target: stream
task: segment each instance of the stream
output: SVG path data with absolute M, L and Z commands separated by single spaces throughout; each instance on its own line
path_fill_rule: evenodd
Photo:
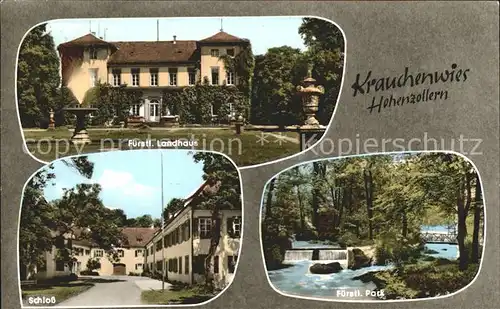
M 372 291 L 376 289 L 376 285 L 372 282 L 363 282 L 352 278 L 371 272 L 389 270 L 394 267 L 390 265 L 384 266 L 371 266 L 355 270 L 345 269 L 337 273 L 322 275 L 309 273 L 309 266 L 322 261 L 309 260 L 311 253 L 306 250 L 293 254 L 288 253 L 288 256 L 295 256 L 295 260 L 288 260 L 284 263 L 292 266 L 277 270 L 269 271 L 268 275 L 271 282 L 274 287 L 281 292 L 290 295 L 328 299 L 371 300 L 379 299 L 372 295 L 366 295 L 366 291 Z M 452 260 L 456 259 L 458 255 L 457 245 L 429 243 L 425 247 L 436 252 L 436 253 L 425 254 L 438 258 L 444 258 Z M 331 244 L 318 242 L 294 241 L 291 248 L 332 248 Z M 435 226 L 437 227 L 422 227 L 422 230 L 430 229 L 437 230 L 443 230 L 447 227 Z M 349 292 L 360 291 L 355 295 L 344 295 L 340 293 L 343 291 Z

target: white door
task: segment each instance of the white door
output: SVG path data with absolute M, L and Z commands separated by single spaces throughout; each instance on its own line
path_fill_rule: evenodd
M 153 99 L 149 101 L 149 121 L 152 122 L 159 122 L 160 118 L 160 104 L 159 100 L 155 99 Z

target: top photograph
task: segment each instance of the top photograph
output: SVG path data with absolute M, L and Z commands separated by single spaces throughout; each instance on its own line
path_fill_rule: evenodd
M 68 19 L 53 20 L 33 26 L 26 34 L 19 46 L 16 77 L 18 115 L 27 153 L 42 163 L 73 155 L 110 151 L 159 148 L 164 149 L 187 149 L 213 151 L 227 154 L 238 167 L 248 167 L 277 161 L 297 154 L 319 142 L 331 123 L 340 94 L 345 62 L 345 35 L 334 22 L 314 17 L 281 17 L 219 17 Z

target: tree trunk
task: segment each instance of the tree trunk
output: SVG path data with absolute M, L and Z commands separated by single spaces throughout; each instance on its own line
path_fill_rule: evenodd
M 473 222 L 474 222 L 472 242 L 472 253 L 471 262 L 478 264 L 480 257 L 480 247 L 479 238 L 481 221 L 482 209 L 482 192 L 480 180 L 478 175 L 476 175 L 475 195 L 474 216 Z
M 212 211 L 211 218 L 212 223 L 211 226 L 211 235 L 209 251 L 205 260 L 205 270 L 204 268 L 205 276 L 205 285 L 209 291 L 213 291 L 215 287 L 214 278 L 212 268 L 212 259 L 219 244 L 220 239 L 221 227 L 221 223 L 219 217 L 220 214 L 218 206 L 215 206 Z
M 365 169 L 363 172 L 364 176 L 365 192 L 367 208 L 367 212 L 369 229 L 369 239 L 373 241 L 373 232 L 372 217 L 373 195 L 372 197 L 373 191 L 373 183 L 372 172 L 369 170 Z
M 270 183 L 268 193 L 267 191 L 266 205 L 265 203 L 266 209 L 265 214 L 266 218 L 265 219 L 271 218 L 271 210 L 272 204 L 273 190 L 274 192 L 276 178 L 273 178 Z
M 460 179 L 460 183 L 457 192 L 457 211 L 458 223 L 457 240 L 459 248 L 459 270 L 466 270 L 468 265 L 468 257 L 467 250 L 465 246 L 466 228 L 466 218 L 465 207 L 464 186 L 463 179 Z
M 321 191 L 319 187 L 320 182 L 318 181 L 321 174 L 320 166 L 320 162 L 313 162 L 313 170 L 314 176 L 313 180 L 314 182 L 313 186 L 312 199 L 312 223 L 314 227 L 318 230 L 318 212 L 319 208 L 320 198 Z
M 300 229 L 302 233 L 304 230 L 304 224 L 305 226 L 304 217 L 303 208 L 302 204 L 302 200 L 300 192 L 300 190 L 299 186 L 296 186 L 297 191 L 297 195 L 299 204 L 299 208 L 300 224 Z
M 402 234 L 403 238 L 406 238 L 408 234 L 408 220 L 406 212 L 403 212 L 402 217 Z

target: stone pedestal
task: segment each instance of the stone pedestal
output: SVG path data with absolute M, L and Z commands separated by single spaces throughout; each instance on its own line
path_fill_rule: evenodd
M 49 124 L 48 128 L 51 129 L 55 129 L 55 125 L 54 114 L 53 110 L 51 109 L 49 113 Z
M 309 126 L 305 125 L 300 127 L 299 126 L 298 133 L 299 131 L 300 145 L 300 151 L 306 150 L 312 146 L 322 138 L 325 132 L 326 128 L 325 126 Z
M 91 141 L 87 132 L 85 124 L 85 119 L 86 115 L 94 111 L 97 111 L 97 108 L 82 108 L 77 107 L 73 108 L 65 108 L 64 110 L 69 112 L 75 115 L 77 119 L 76 124 L 73 135 L 71 138 L 72 143 L 80 145 L 83 144 L 90 144 Z

